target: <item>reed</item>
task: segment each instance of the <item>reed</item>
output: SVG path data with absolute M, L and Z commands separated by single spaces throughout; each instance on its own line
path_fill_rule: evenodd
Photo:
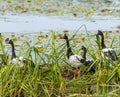
M 22 68 L 17 65 L 12 65 L 8 62 L 10 61 L 7 56 L 5 52 L 5 49 L 3 43 L 2 34 L 0 37 L 0 47 L 2 54 L 0 57 L 2 60 L 0 66 L 0 91 L 1 97 L 16 97 L 14 96 L 23 97 L 59 97 L 57 96 L 66 97 L 97 97 L 119 97 L 120 93 L 120 59 L 118 61 L 113 61 L 109 59 L 103 58 L 101 53 L 99 40 L 92 36 L 88 34 L 85 35 L 86 38 L 83 44 L 87 47 L 88 47 L 88 57 L 94 59 L 95 64 L 96 68 L 96 72 L 94 73 L 90 73 L 85 70 L 82 72 L 80 78 L 75 79 L 75 80 L 71 79 L 70 74 L 72 71 L 65 54 L 65 42 L 64 42 L 57 37 L 56 33 L 52 31 L 51 33 L 50 39 L 47 46 L 46 45 L 46 50 L 40 51 L 35 45 L 31 46 L 31 44 L 27 42 L 24 42 L 21 46 L 19 51 L 18 54 L 19 55 L 23 54 L 24 57 L 31 60 L 35 63 L 34 67 L 27 65 L 29 64 L 25 64 Z M 119 48 L 120 46 L 119 47 L 120 39 L 116 44 L 115 40 L 117 36 L 114 36 L 114 37 L 110 45 L 110 47 L 114 46 L 114 43 L 117 48 L 118 56 L 120 58 Z M 73 49 L 75 53 L 81 53 L 75 48 L 77 47 L 73 46 Z M 64 76 L 66 69 L 69 74 L 69 76 Z M 76 36 L 69 41 L 73 41 L 71 45 L 74 45 L 74 40 Z M 114 64 L 113 66 L 109 66 L 110 64 Z

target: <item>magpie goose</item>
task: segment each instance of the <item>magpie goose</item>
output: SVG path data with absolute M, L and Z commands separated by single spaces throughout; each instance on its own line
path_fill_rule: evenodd
M 84 60 L 84 64 L 87 68 L 89 66 L 90 67 L 89 71 L 91 72 L 95 72 L 95 64 L 93 60 L 86 59 L 87 48 L 85 46 L 81 46 L 81 50 L 83 50 L 83 54 L 82 57 L 83 57 L 85 61 Z M 91 67 L 91 65 L 92 65 L 92 66 Z
M 101 39 L 101 45 L 102 51 L 104 54 L 106 56 L 114 61 L 118 60 L 118 58 L 114 49 L 111 48 L 107 48 L 104 42 L 104 35 L 102 31 L 100 30 L 99 29 L 96 35 L 98 38 L 100 35 Z
M 11 62 L 11 63 L 16 64 L 17 64 L 21 67 L 23 67 L 25 63 L 27 66 L 28 64 L 32 66 L 35 64 L 31 61 L 32 60 L 26 59 L 25 58 L 21 56 L 22 57 L 17 57 L 15 52 L 15 48 L 14 43 L 11 39 L 10 41 L 8 37 L 5 41 L 7 43 L 5 44 L 10 44 L 12 48 Z
M 60 36 L 61 39 L 65 39 L 66 40 L 67 50 L 67 54 L 66 54 L 69 61 L 69 62 L 74 69 L 74 78 L 72 79 L 76 79 L 76 76 L 80 76 L 80 71 L 81 67 L 84 67 L 83 62 L 84 64 L 85 59 L 81 56 L 74 54 L 71 49 L 68 37 L 66 34 Z

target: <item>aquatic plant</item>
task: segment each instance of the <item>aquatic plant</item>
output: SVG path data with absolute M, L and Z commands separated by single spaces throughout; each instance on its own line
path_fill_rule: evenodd
M 0 95 L 3 97 L 7 97 L 7 96 L 11 97 L 16 96 L 23 97 L 21 96 L 27 97 L 31 96 L 36 97 L 53 97 L 62 96 L 60 97 L 69 96 L 80 96 L 78 97 L 94 96 L 99 97 L 97 96 L 108 97 L 114 96 L 115 97 L 119 97 L 120 93 L 120 57 L 119 50 L 117 50 L 118 58 L 119 59 L 115 62 L 109 59 L 102 60 L 103 58 L 100 52 L 100 51 L 99 47 L 100 43 L 96 38 L 89 34 L 85 34 L 85 39 L 83 44 L 88 48 L 88 57 L 92 58 L 95 62 L 96 68 L 96 72 L 94 73 L 89 73 L 84 70 L 81 73 L 81 77 L 74 80 L 72 80 L 73 75 L 72 77 L 71 75 L 72 71 L 71 66 L 70 66 L 65 54 L 65 50 L 66 44 L 61 41 L 57 36 L 55 32 L 51 32 L 50 39 L 48 42 L 48 46 L 47 44 L 45 50 L 39 50 L 35 45 L 31 45 L 30 43 L 26 41 L 20 46 L 20 50 L 18 52 L 18 57 L 21 53 L 21 50 L 24 54 L 24 57 L 29 59 L 33 61 L 36 65 L 33 67 L 26 64 L 21 68 L 17 64 L 15 65 L 10 64 L 9 61 L 10 61 L 6 55 L 5 50 L 3 43 L 2 34 L 0 37 L 0 47 L 2 54 L 5 58 L 1 64 L 0 65 Z M 119 47 L 118 43 L 120 43 L 120 39 L 119 41 L 118 39 L 117 44 L 114 40 L 111 44 L 115 44 L 117 48 Z M 76 38 L 76 34 L 70 41 L 74 46 L 74 41 Z M 74 47 L 72 47 L 75 53 L 79 53 L 79 49 L 75 51 L 76 47 L 72 46 Z M 115 64 L 113 66 L 109 66 L 106 64 L 111 63 Z M 117 40 L 117 36 L 115 36 L 116 38 Z

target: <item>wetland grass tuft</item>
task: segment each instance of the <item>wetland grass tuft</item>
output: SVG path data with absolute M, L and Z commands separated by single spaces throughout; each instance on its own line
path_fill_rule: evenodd
M 86 35 L 85 36 L 85 42 L 83 43 L 87 48 L 88 46 L 88 57 L 93 58 L 96 66 L 96 72 L 94 73 L 85 72 L 88 70 L 84 70 L 81 74 L 81 77 L 76 79 L 77 80 L 73 80 L 65 76 L 63 76 L 63 72 L 67 69 L 69 71 L 68 73 L 72 72 L 71 68 L 65 56 L 64 52 L 67 52 L 64 50 L 66 46 L 65 45 L 61 40 L 57 38 L 55 32 L 52 32 L 48 46 L 47 46 L 45 51 L 39 51 L 37 47 L 35 46 L 31 46 L 30 43 L 26 42 L 20 47 L 19 56 L 22 52 L 24 56 L 24 57 L 31 60 L 35 63 L 35 67 L 29 66 L 26 63 L 22 68 L 17 65 L 11 65 L 7 56 L 5 52 L 5 49 L 3 44 L 2 35 L 0 37 L 0 47 L 2 56 L 0 56 L 1 60 L 0 67 L 0 95 L 3 97 L 56 97 L 60 97 L 58 96 L 65 97 L 115 97 L 119 97 L 120 93 L 120 59 L 117 61 L 112 61 L 109 59 L 103 58 L 101 53 L 99 39 L 94 38 L 88 34 Z M 116 38 L 117 40 L 117 36 L 113 36 L 116 37 L 112 41 L 110 45 L 112 47 L 115 43 Z M 77 49 L 73 47 L 75 53 L 79 53 L 80 52 L 74 49 Z M 117 44 L 120 43 L 120 40 L 118 40 Z M 116 45 L 117 49 L 120 45 Z M 119 55 L 120 51 L 120 50 L 117 50 Z M 113 64 L 113 66 L 109 66 L 109 64 Z M 120 55 L 117 56 L 120 58 Z M 73 39 L 69 40 L 72 41 Z

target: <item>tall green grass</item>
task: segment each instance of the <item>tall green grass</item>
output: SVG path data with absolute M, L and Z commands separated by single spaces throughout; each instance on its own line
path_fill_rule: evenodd
M 0 57 L 2 60 L 0 66 L 0 91 L 1 97 L 60 97 L 58 96 L 65 97 L 71 97 L 103 97 L 119 97 L 120 93 L 120 58 L 118 61 L 114 62 L 110 60 L 105 58 L 103 59 L 101 52 L 99 48 L 99 40 L 92 36 L 88 34 L 84 35 L 85 39 L 84 43 L 78 44 L 74 41 L 76 37 L 76 34 L 70 41 L 71 45 L 75 45 L 73 47 L 72 46 L 73 50 L 76 54 L 78 53 L 80 54 L 79 50 L 80 49 L 75 47 L 76 43 L 78 45 L 85 45 L 88 49 L 87 58 L 91 58 L 94 59 L 95 64 L 96 68 L 97 69 L 95 73 L 91 73 L 86 71 L 85 69 L 82 73 L 81 71 L 81 77 L 74 80 L 71 77 L 72 70 L 68 61 L 65 54 L 66 52 L 66 46 L 65 41 L 59 39 L 56 34 L 55 32 L 50 32 L 52 33 L 50 37 L 51 41 L 50 39 L 48 43 L 49 46 L 46 47 L 46 50 L 40 51 L 35 45 L 31 46 L 30 43 L 26 42 L 20 47 L 19 55 L 23 54 L 24 57 L 28 59 L 33 61 L 35 64 L 35 66 L 29 66 L 29 64 L 24 64 L 24 67 L 19 67 L 19 65 L 13 65 L 8 61 L 10 61 L 5 52 L 5 49 L 3 43 L 2 34 L 0 37 L 0 43 L 1 47 L 0 47 L 2 54 Z M 65 76 L 66 72 L 66 69 L 69 74 L 69 76 Z M 111 44 L 111 48 L 115 42 L 114 39 Z M 109 64 L 114 64 L 114 65 L 110 67 Z M 119 47 L 119 44 L 115 46 Z M 117 43 L 120 43 L 120 39 L 119 42 Z M 119 49 L 118 52 L 116 53 L 119 53 Z

